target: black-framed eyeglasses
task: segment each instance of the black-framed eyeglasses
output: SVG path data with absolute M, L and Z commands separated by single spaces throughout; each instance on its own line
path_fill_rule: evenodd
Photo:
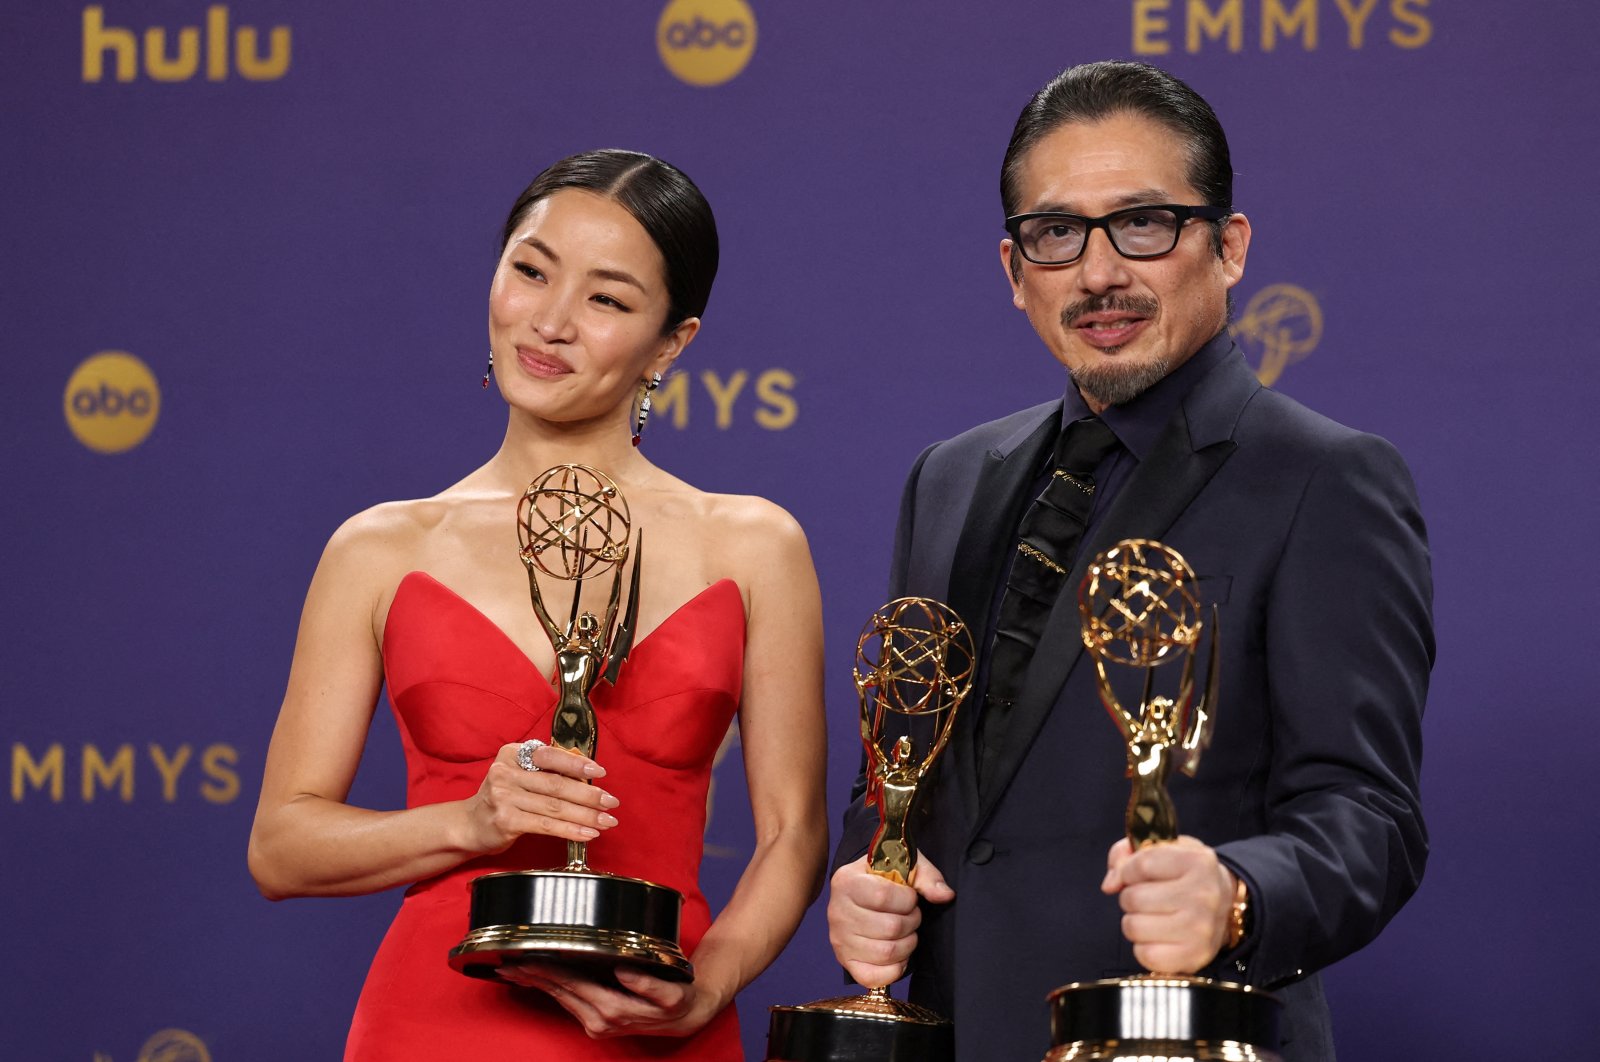
M 1228 217 L 1231 211 L 1219 207 L 1157 204 L 1125 208 L 1097 218 L 1062 212 L 1033 212 L 1014 215 L 1006 219 L 1006 228 L 1023 257 L 1033 263 L 1043 265 L 1064 265 L 1075 261 L 1083 254 L 1090 233 L 1097 227 L 1105 231 L 1114 249 L 1125 258 L 1148 259 L 1168 254 L 1175 248 L 1185 223 L 1194 218 L 1216 221 Z

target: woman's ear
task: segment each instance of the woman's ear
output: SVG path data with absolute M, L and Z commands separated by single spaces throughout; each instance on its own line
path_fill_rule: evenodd
M 663 346 L 660 352 L 649 364 L 648 370 L 665 376 L 672 365 L 683 351 L 698 333 L 702 321 L 697 317 L 689 317 L 680 322 L 664 337 Z

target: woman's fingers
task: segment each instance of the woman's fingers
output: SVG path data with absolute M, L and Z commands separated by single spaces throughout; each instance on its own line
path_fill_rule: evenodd
M 540 742 L 529 757 L 530 762 L 540 770 L 530 773 L 553 772 L 580 780 L 592 781 L 603 778 L 607 771 L 596 762 L 578 753 Z M 503 747 L 496 760 L 504 760 L 512 765 L 518 765 L 517 754 L 523 743 L 513 743 Z
M 602 794 L 602 800 L 589 793 L 566 791 L 558 788 L 555 792 L 527 790 L 510 796 L 510 804 L 524 814 L 537 819 L 570 824 L 592 831 L 586 836 L 593 836 L 618 824 L 618 818 L 607 809 L 617 807 L 619 802 L 608 794 Z M 565 785 L 576 786 L 568 780 Z
M 539 834 L 580 842 L 591 840 L 619 823 L 612 811 L 621 801 L 591 780 L 604 775 L 604 769 L 589 759 L 548 745 L 535 748 L 525 759 L 538 769 L 528 771 L 519 761 L 520 743 L 504 745 L 488 770 L 479 791 L 478 812 L 486 835 L 493 838 L 492 848 L 501 849 L 523 834 Z
M 599 1038 L 648 1032 L 665 1033 L 671 1031 L 690 1008 L 695 987 L 667 982 L 625 967 L 616 969 L 618 985 L 608 985 L 591 980 L 580 972 L 554 964 L 528 963 L 514 969 L 506 968 L 500 972 L 506 980 L 545 992 L 578 1020 L 590 1037 Z

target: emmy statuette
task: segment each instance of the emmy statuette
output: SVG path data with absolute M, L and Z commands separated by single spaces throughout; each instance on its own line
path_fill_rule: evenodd
M 868 871 L 905 885 L 913 883 L 918 857 L 910 830 L 917 789 L 947 744 L 959 706 L 970 690 L 974 660 L 970 630 L 947 606 L 927 598 L 900 598 L 886 604 L 871 617 L 858 640 L 855 680 L 861 707 L 861 733 L 867 761 L 867 804 L 879 808 L 879 824 L 868 850 Z M 934 1011 L 892 998 L 887 985 L 869 986 L 867 993 L 796 1006 L 773 1006 L 770 1014 L 767 1062 L 951 1062 L 954 1057 L 953 1025 Z M 919 757 L 916 751 L 919 738 L 928 750 Z
M 1215 605 L 1207 622 L 1212 627 L 1206 691 L 1195 705 L 1195 661 L 1204 627 L 1195 574 L 1177 552 L 1159 542 L 1130 538 L 1099 554 L 1089 566 L 1078 595 L 1084 645 L 1095 662 L 1099 694 L 1127 744 L 1128 770 L 1133 786 L 1126 814 L 1126 835 L 1135 849 L 1178 839 L 1177 813 L 1165 784 L 1173 766 L 1193 777 L 1214 727 L 1219 687 L 1219 634 Z M 1154 972 L 1144 975 L 1065 985 L 1049 994 L 1053 1044 L 1044 1062 L 1277 1062 L 1279 1002 L 1255 987 L 1191 976 Z M 1130 711 L 1117 696 L 1111 668 L 1135 675 L 1142 693 L 1136 710 Z M 1182 657 L 1183 665 L 1173 696 L 1156 695 L 1156 669 Z
M 597 681 L 615 682 L 631 646 L 637 615 L 643 533 L 630 548 L 631 526 L 626 502 L 615 483 L 602 473 L 582 465 L 559 465 L 538 476 L 524 492 L 517 510 L 519 556 L 527 570 L 532 606 L 556 651 L 557 702 L 551 736 L 552 746 L 593 758 L 598 730 L 590 693 Z M 554 869 L 490 873 L 472 880 L 469 932 L 449 954 L 450 966 L 470 976 L 495 980 L 502 967 L 533 961 L 586 966 L 605 978 L 616 964 L 625 963 L 667 980 L 690 981 L 694 972 L 678 943 L 682 896 L 674 889 L 639 879 L 592 871 L 587 864 L 587 842 L 568 842 L 566 866 Z M 537 574 L 575 582 L 570 617 L 558 624 L 545 608 Z M 580 608 L 584 578 L 614 572 L 603 618 Z M 631 551 L 635 553 L 627 604 L 618 623 L 623 568 Z

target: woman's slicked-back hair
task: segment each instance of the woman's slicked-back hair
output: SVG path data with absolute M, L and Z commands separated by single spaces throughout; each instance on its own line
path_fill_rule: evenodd
M 1232 211 L 1233 174 L 1226 136 L 1211 106 L 1182 80 L 1146 63 L 1107 61 L 1073 66 L 1061 72 L 1034 95 L 1019 116 L 1005 154 L 1001 177 L 1002 204 L 1007 217 L 1019 213 L 1020 169 L 1028 151 L 1052 131 L 1064 124 L 1101 121 L 1116 115 L 1130 114 L 1156 121 L 1173 131 L 1183 142 L 1188 165 L 1187 178 L 1206 204 Z M 1215 247 L 1221 252 L 1221 222 L 1212 222 Z
M 703 316 L 718 266 L 719 244 L 714 217 L 706 198 L 684 173 L 668 163 L 646 154 L 614 148 L 581 153 L 558 161 L 540 173 L 516 201 L 506 221 L 501 240 L 501 252 L 536 204 L 561 189 L 581 189 L 616 201 L 638 221 L 663 255 L 670 304 L 663 332 L 668 333 L 686 318 Z

